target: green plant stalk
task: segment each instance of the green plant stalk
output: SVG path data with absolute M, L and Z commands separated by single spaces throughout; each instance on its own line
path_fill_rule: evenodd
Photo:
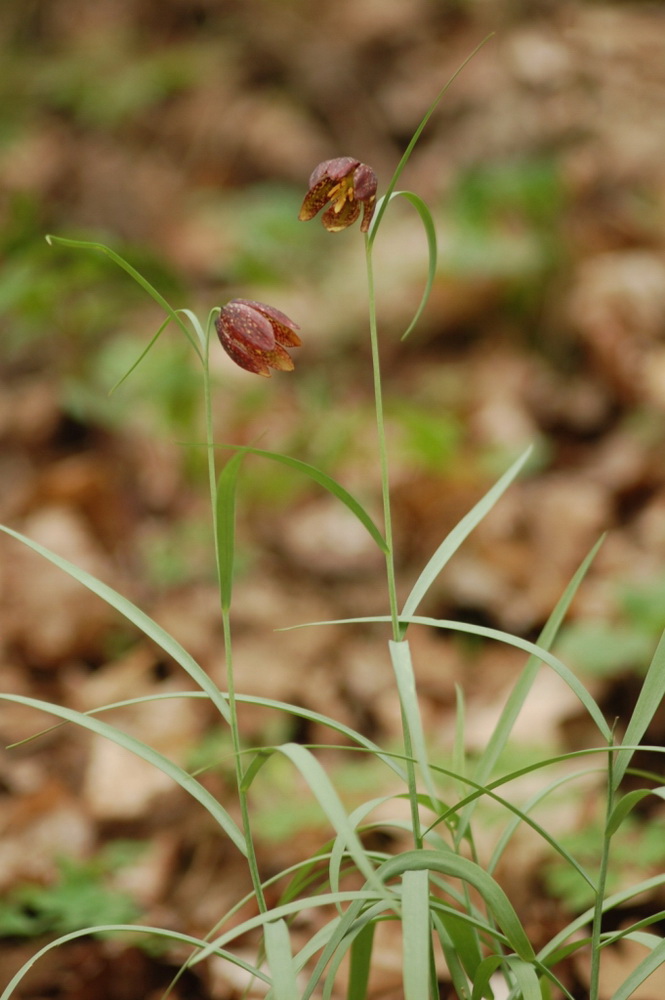
M 229 608 L 222 606 L 222 620 L 226 669 L 228 702 L 236 781 L 244 836 L 246 841 L 248 867 L 259 911 L 263 913 L 268 912 L 259 871 L 252 834 L 247 792 L 244 788 L 240 736 L 238 722 L 233 663 L 232 637 Z M 212 517 L 214 547 L 218 582 L 221 595 L 221 578 L 218 541 L 217 508 L 217 482 L 215 456 L 211 384 L 209 365 L 210 321 L 206 333 L 206 346 L 203 371 L 207 461 Z
M 376 422 L 384 519 L 384 534 L 386 545 L 385 561 L 393 641 L 398 642 L 402 640 L 397 598 L 390 496 L 388 457 L 385 427 L 376 308 L 376 300 L 372 254 L 372 243 L 367 235 L 365 241 L 365 252 L 368 290 L 369 320 Z M 419 850 L 423 847 L 418 800 L 418 794 L 412 742 L 407 718 L 400 698 L 400 706 L 412 825 L 415 845 Z
M 608 754 L 608 772 L 606 814 L 598 879 L 594 907 L 591 940 L 591 959 L 589 1000 L 598 1000 L 600 968 L 602 920 L 606 889 L 611 841 L 611 836 L 608 831 L 609 821 L 614 811 L 615 795 L 613 778 L 614 765 L 613 739 Z

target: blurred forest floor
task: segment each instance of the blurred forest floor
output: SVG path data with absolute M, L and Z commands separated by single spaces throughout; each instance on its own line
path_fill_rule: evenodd
M 577 567 L 602 532 L 609 532 L 557 647 L 611 717 L 626 718 L 665 621 L 665 11 L 662 3 L 374 0 L 7 0 L 0 6 L 0 521 L 45 544 L 125 593 L 171 632 L 223 686 L 223 665 L 201 439 L 200 385 L 193 355 L 170 328 L 128 382 L 108 393 L 163 321 L 159 309 L 107 258 L 46 246 L 45 233 L 103 241 L 127 256 L 173 304 L 201 315 L 235 295 L 269 302 L 297 320 L 303 334 L 294 372 L 258 380 L 215 351 L 218 439 L 287 453 L 326 469 L 381 517 L 374 443 L 362 241 L 357 229 L 335 236 L 296 220 L 310 171 L 322 159 L 349 154 L 373 166 L 384 189 L 417 123 L 441 86 L 489 32 L 496 32 L 455 82 L 430 122 L 401 181 L 430 203 L 441 252 L 432 297 L 419 327 L 404 344 L 398 340 L 420 298 L 427 267 L 425 238 L 407 203 L 393 205 L 377 241 L 376 265 L 401 594 L 405 594 L 440 540 L 527 444 L 535 446 L 529 470 L 455 557 L 426 600 L 423 613 L 508 629 L 533 640 Z M 66 726 L 0 756 L 0 983 L 49 935 L 100 919 L 132 917 L 203 936 L 248 887 L 246 873 L 202 817 L 156 773 Z M 234 613 L 238 690 L 299 703 L 355 726 L 385 745 L 398 740 L 400 721 L 381 629 L 273 631 L 283 624 L 386 612 L 381 559 L 341 506 L 290 471 L 257 458 L 246 460 L 238 502 L 240 561 Z M 0 538 L 0 690 L 55 700 L 82 710 L 125 698 L 188 687 L 180 671 L 80 586 L 6 537 Z M 483 746 L 524 658 L 505 648 L 414 631 L 412 640 L 427 732 L 444 760 L 452 750 L 456 682 L 466 692 L 468 750 Z M 24 998 L 119 1000 L 159 996 L 182 956 L 149 954 L 126 944 L 81 940 L 40 961 L 17 994 Z M 190 768 L 216 762 L 209 787 L 231 804 L 229 744 L 210 707 L 174 700 L 117 713 L 117 722 Z M 288 770 L 275 767 L 253 801 L 263 871 L 277 872 L 330 835 Z M 551 937 L 565 917 L 588 902 L 527 838 L 500 873 L 536 944 Z M 515 732 L 515 758 L 596 744 L 597 738 L 569 691 L 545 670 Z M 663 868 L 662 811 L 652 805 L 631 828 L 618 869 L 629 877 Z M 290 738 L 309 743 L 330 743 L 330 734 L 247 708 L 241 719 L 248 746 Z M 550 823 L 582 838 L 598 814 L 593 785 L 557 804 Z M 325 763 L 350 803 L 384 778 L 330 750 Z M 176 996 L 228 998 L 244 987 L 215 967 L 179 982 Z M 43 729 L 44 717 L 5 703 L 0 709 L 2 747 Z M 387 947 L 375 995 L 399 996 L 399 976 Z M 661 745 L 665 736 L 662 710 L 644 741 Z M 641 1000 L 659 1000 L 665 989 L 651 983 Z M 571 985 L 583 996 L 583 972 L 571 968 Z

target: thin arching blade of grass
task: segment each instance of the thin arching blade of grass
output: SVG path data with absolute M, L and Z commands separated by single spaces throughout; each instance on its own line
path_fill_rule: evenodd
M 363 1000 L 367 996 L 367 992 L 371 967 L 374 938 L 376 925 L 372 922 L 365 925 L 356 936 L 351 948 L 350 959 L 349 977 L 347 991 L 347 1000 Z
M 271 974 L 272 986 L 270 993 L 271 1000 L 298 1000 L 299 996 L 288 928 L 286 923 L 283 919 L 266 923 L 264 929 L 264 939 L 266 955 Z
M 482 957 L 477 926 L 455 914 L 438 911 L 440 921 L 445 930 L 447 939 L 454 949 L 460 963 L 471 982 L 475 982 L 479 967 L 482 961 Z
M 431 942 L 431 931 L 429 907 L 429 884 L 427 869 L 405 871 L 402 877 L 402 919 L 403 953 L 402 960 L 403 974 L 404 1000 L 427 1000 L 429 992 Z
M 229 837 L 240 852 L 245 856 L 246 850 L 244 836 L 224 808 L 198 781 L 169 759 L 151 747 L 118 729 L 94 717 L 68 708 L 25 696 L 8 694 L 0 694 L 0 699 L 38 709 L 89 730 L 117 744 L 162 771 L 205 808 Z
M 138 271 L 118 254 L 106 245 L 99 243 L 54 236 L 49 234 L 46 238 L 47 243 L 77 249 L 89 250 L 102 253 L 107 256 L 122 269 L 131 276 L 136 283 L 147 292 L 150 297 L 165 310 L 167 314 L 181 330 L 200 358 L 202 357 L 201 350 L 184 322 L 163 296 Z
M 552 964 L 554 955 L 558 957 L 565 941 L 577 934 L 583 928 L 590 924 L 594 914 L 594 908 L 590 907 L 574 919 L 544 946 L 538 954 L 538 958 L 542 963 Z M 606 913 L 637 897 L 643 893 L 649 893 L 660 888 L 665 885 L 665 874 L 659 874 L 628 887 L 606 898 L 603 902 L 603 912 Z
M 13 537 L 72 577 L 115 609 L 176 661 L 196 682 L 217 707 L 224 718 L 228 721 L 228 709 L 221 693 L 203 670 L 183 647 L 174 638 L 152 619 L 125 597 L 84 570 L 24 535 L 1 524 L 0 530 Z
M 368 513 L 356 499 L 339 483 L 321 470 L 312 465 L 286 455 L 245 446 L 228 445 L 224 444 L 217 447 L 230 448 L 240 453 L 259 455 L 295 469 L 303 473 L 338 499 L 352 512 L 366 529 L 383 553 L 387 554 L 387 545 L 380 531 Z
M 109 391 L 109 396 L 113 394 L 127 379 L 137 368 L 150 351 L 163 332 L 171 321 L 171 317 L 167 316 L 154 335 L 145 348 L 140 354 L 137 359 L 130 367 L 112 387 Z
M 429 299 L 436 272 L 438 251 L 435 225 L 430 211 L 426 203 L 415 193 L 408 191 L 394 191 L 377 202 L 377 212 L 382 214 L 382 205 L 386 198 L 390 201 L 398 197 L 403 197 L 411 203 L 421 218 L 426 236 L 428 248 L 428 272 L 424 290 L 420 302 L 412 319 L 401 338 L 402 342 L 406 339 L 415 327 Z
M 532 449 L 528 448 L 487 493 L 461 520 L 442 542 L 417 579 L 404 605 L 400 618 L 405 619 L 414 614 L 423 597 L 449 560 L 472 531 L 489 512 L 509 486 L 516 478 L 530 456 Z
M 515 647 L 535 656 L 553 669 L 576 695 L 595 723 L 605 740 L 611 741 L 611 731 L 598 706 L 587 690 L 572 672 L 555 656 L 548 651 L 525 639 L 499 630 L 483 626 L 450 620 L 432 618 L 425 616 L 399 614 L 400 624 L 420 624 L 490 638 Z M 391 622 L 390 616 L 379 615 L 311 622 L 289 627 L 298 628 L 337 624 L 357 624 Z
M 420 712 L 419 704 L 408 641 L 395 642 L 391 640 L 389 646 L 399 696 L 406 724 L 409 730 L 410 742 L 421 774 L 434 808 L 438 800 L 437 790 L 430 770 L 424 732 Z
M 623 743 L 638 745 L 665 696 L 665 632 L 659 642 L 646 675 L 632 715 L 625 732 Z M 617 790 L 635 751 L 628 749 L 621 749 L 616 753 L 612 779 L 613 791 Z
M 217 525 L 216 537 L 218 550 L 218 561 L 220 581 L 220 598 L 223 611 L 229 612 L 232 596 L 235 541 L 235 501 L 238 476 L 243 454 L 236 454 L 226 463 L 219 476 L 216 495 L 216 509 L 215 514 Z
M 459 953 L 450 937 L 437 909 L 432 910 L 432 923 L 443 953 L 450 978 L 458 1000 L 469 1000 L 469 982 L 460 959 Z
M 126 933 L 134 935 L 147 935 L 201 948 L 207 943 L 200 939 L 174 930 L 142 925 L 126 924 L 106 924 L 73 931 L 59 937 L 49 942 L 30 957 L 11 979 L 0 996 L 0 1000 L 9 1000 L 17 986 L 35 964 L 50 951 L 79 938 L 95 934 Z M 269 983 L 268 977 L 262 972 L 242 959 L 219 948 L 216 953 L 264 982 Z
M 532 654 L 512 689 L 503 709 L 500 718 L 478 760 L 474 775 L 475 780 L 480 784 L 484 784 L 489 778 L 493 769 L 506 746 L 515 723 L 537 676 L 541 662 L 539 658 Z M 581 564 L 562 595 L 537 639 L 538 648 L 550 650 L 564 618 L 603 540 L 602 537 L 593 547 Z M 476 804 L 472 804 L 460 819 L 459 838 L 463 837 Z
M 475 889 L 483 899 L 512 948 L 518 956 L 528 962 L 535 960 L 535 953 L 527 935 L 513 907 L 504 891 L 493 878 L 477 864 L 463 857 L 450 853 L 428 850 L 405 852 L 387 861 L 376 872 L 383 881 L 402 876 L 406 870 L 429 870 L 462 880 Z
M 540 987 L 539 978 L 533 965 L 513 956 L 508 956 L 505 961 L 511 972 L 518 991 L 516 995 L 521 1000 L 542 1000 L 542 993 Z
M 345 841 L 348 852 L 361 872 L 373 889 L 381 895 L 389 895 L 378 878 L 365 850 L 324 768 L 307 748 L 297 744 L 289 743 L 278 746 L 264 749 L 258 754 L 245 772 L 244 783 L 248 789 L 259 770 L 270 756 L 277 752 L 282 754 L 294 764 L 306 782 L 338 836 Z
M 484 1000 L 493 996 L 493 992 L 490 986 L 490 982 L 492 977 L 502 964 L 504 960 L 502 955 L 498 954 L 493 954 L 488 956 L 480 962 L 473 980 L 473 990 L 471 996 L 471 1000 Z
M 400 176 L 409 160 L 412 152 L 429 120 L 447 91 L 466 66 L 483 46 L 488 42 L 492 35 L 488 35 L 469 55 L 452 75 L 441 89 L 429 107 L 414 133 L 403 154 L 388 185 L 383 201 L 379 209 L 375 212 L 368 235 L 368 241 L 370 245 L 374 240 L 379 226 L 392 194 L 395 189 Z
M 624 981 L 618 989 L 611 995 L 610 1000 L 629 1000 L 642 983 L 665 962 L 665 942 L 661 939 L 659 944 L 645 957 Z
M 607 834 L 610 838 L 615 834 L 628 814 L 647 796 L 652 795 L 665 799 L 665 785 L 660 787 L 651 789 L 641 789 L 635 790 L 624 795 L 614 808 L 607 822 Z
M 229 722 L 229 711 L 226 701 L 217 687 L 200 666 L 182 646 L 172 636 L 134 604 L 122 595 L 90 574 L 48 549 L 18 532 L 0 524 L 0 529 L 58 567 L 119 612 L 125 618 L 133 624 L 181 666 L 210 699 L 225 720 Z

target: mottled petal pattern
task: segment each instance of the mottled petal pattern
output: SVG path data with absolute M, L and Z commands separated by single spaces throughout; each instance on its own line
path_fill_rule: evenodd
M 335 159 L 324 161 L 313 170 L 309 180 L 309 188 L 302 205 L 299 215 L 300 221 L 309 221 L 330 202 L 330 206 L 321 218 L 324 226 L 329 232 L 337 232 L 350 226 L 359 218 L 362 204 L 363 214 L 360 231 L 368 232 L 376 201 L 377 181 L 376 175 L 370 167 L 351 157 L 340 157 Z
M 221 345 L 232 360 L 240 367 L 248 371 L 267 377 L 271 374 L 270 369 L 285 371 L 292 370 L 294 366 L 293 362 L 285 347 L 299 346 L 301 342 L 297 332 L 298 326 L 280 310 L 264 304 L 245 299 L 233 299 L 222 308 L 215 324 Z

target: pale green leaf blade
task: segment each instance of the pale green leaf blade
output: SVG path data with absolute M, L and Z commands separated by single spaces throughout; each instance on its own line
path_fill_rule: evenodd
M 623 742 L 628 745 L 638 745 L 654 715 L 659 708 L 665 696 L 665 632 L 657 647 L 646 675 L 632 715 L 625 732 Z M 635 751 L 621 748 L 616 754 L 612 778 L 613 789 L 617 790 Z
M 227 704 L 218 688 L 206 673 L 177 640 L 134 604 L 115 590 L 84 570 L 24 535 L 1 524 L 0 530 L 19 541 L 75 579 L 117 611 L 157 645 L 185 670 L 202 690 L 206 693 L 225 720 L 229 722 L 229 712 Z
M 429 906 L 429 872 L 425 869 L 405 871 L 402 877 L 402 922 L 403 944 L 403 980 L 405 1000 L 429 1000 L 429 985 L 431 937 Z
M 226 463 L 219 476 L 216 494 L 216 509 L 215 513 L 217 524 L 216 536 L 218 551 L 218 561 L 220 580 L 220 594 L 222 609 L 227 612 L 230 608 L 232 595 L 235 542 L 235 500 L 238 476 L 243 454 L 236 454 Z
M 299 996 L 296 977 L 296 971 L 291 950 L 290 938 L 286 922 L 282 919 L 266 922 L 264 929 L 264 940 L 267 960 L 270 970 L 272 982 L 272 988 L 269 995 L 273 1000 L 298 1000 Z
M 413 587 L 405 603 L 400 617 L 406 618 L 414 614 L 418 606 L 432 584 L 452 556 L 472 531 L 485 517 L 522 470 L 533 449 L 529 447 L 473 508 L 461 520 L 442 542 L 421 573 Z
M 245 446 L 224 445 L 220 447 L 232 448 L 238 452 L 253 454 L 261 456 L 290 467 L 306 475 L 329 492 L 343 503 L 356 517 L 369 533 L 383 553 L 387 553 L 387 545 L 380 531 L 370 516 L 360 503 L 339 483 L 330 476 L 311 464 L 282 454 Z
M 242 854 L 247 855 L 244 836 L 224 808 L 198 781 L 168 758 L 141 741 L 93 716 L 51 703 L 21 695 L 0 694 L 0 700 L 28 706 L 45 712 L 89 730 L 115 743 L 162 771 L 205 808 L 221 827 Z

